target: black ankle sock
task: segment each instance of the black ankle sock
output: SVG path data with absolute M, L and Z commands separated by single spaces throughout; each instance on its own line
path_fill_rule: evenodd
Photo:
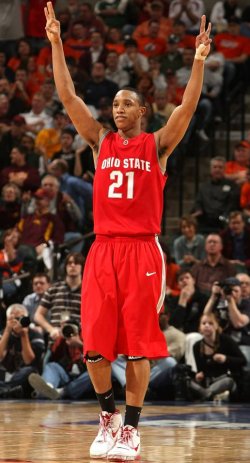
M 124 426 L 129 425 L 134 427 L 137 428 L 138 426 L 139 421 L 142 408 L 143 407 L 138 407 L 127 405 L 126 406 L 124 424 Z
M 116 409 L 115 406 L 113 390 L 112 388 L 106 392 L 101 394 L 97 393 L 96 394 L 98 400 L 100 404 L 102 411 L 106 411 L 109 413 L 114 413 Z

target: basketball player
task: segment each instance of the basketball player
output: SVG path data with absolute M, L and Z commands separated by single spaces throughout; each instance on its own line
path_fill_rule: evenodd
M 144 101 L 135 89 L 125 89 L 118 91 L 113 102 L 113 117 L 118 130 L 115 134 L 106 130 L 98 121 L 94 120 L 86 105 L 76 94 L 64 57 L 59 25 L 50 1 L 45 9 L 47 34 L 52 46 L 53 71 L 58 94 L 67 112 L 78 132 L 89 144 L 93 151 L 96 168 L 94 183 L 94 216 L 96 239 L 89 252 L 84 273 L 82 289 L 82 322 L 85 356 L 89 373 L 101 407 L 99 432 L 90 448 L 90 458 L 106 458 L 112 461 L 134 460 L 140 453 L 140 436 L 137 428 L 150 373 L 149 359 L 167 356 L 166 342 L 159 328 L 158 313 L 163 303 L 165 286 L 164 261 L 157 237 L 159 233 L 163 203 L 163 190 L 166 180 L 166 166 L 168 157 L 184 135 L 196 108 L 201 92 L 205 59 L 210 49 L 210 23 L 205 29 L 206 17 L 201 18 L 200 34 L 196 37 L 196 53 L 190 79 L 183 96 L 182 104 L 175 109 L 166 126 L 153 134 L 141 133 L 141 120 L 146 110 Z M 111 363 L 120 354 L 127 356 L 126 382 L 126 406 L 124 423 L 115 405 L 111 382 Z

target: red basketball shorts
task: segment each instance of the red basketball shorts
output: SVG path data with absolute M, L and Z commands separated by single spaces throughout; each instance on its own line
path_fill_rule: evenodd
M 84 348 L 84 355 L 89 351 L 96 351 L 111 362 L 120 354 L 132 356 L 142 356 L 150 359 L 164 357 L 168 355 L 165 337 L 159 327 L 158 313 L 162 306 L 165 294 L 165 265 L 162 252 L 156 237 L 111 237 L 97 236 L 88 254 L 83 276 L 81 318 Z

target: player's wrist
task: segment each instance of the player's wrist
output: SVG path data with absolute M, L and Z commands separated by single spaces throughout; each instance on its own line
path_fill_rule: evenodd
M 206 57 L 207 56 L 202 54 L 202 53 L 205 49 L 207 47 L 203 44 L 200 44 L 196 49 L 195 58 L 196 60 L 205 61 Z

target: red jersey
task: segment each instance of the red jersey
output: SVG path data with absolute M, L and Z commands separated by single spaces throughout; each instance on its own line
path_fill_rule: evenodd
M 101 143 L 94 182 L 94 195 L 93 199 L 95 224 L 94 230 L 96 234 L 100 234 L 122 236 L 159 234 L 163 207 L 163 191 L 167 178 L 161 170 L 157 153 L 155 139 L 153 134 L 143 133 L 126 141 L 117 133 L 108 132 L 104 137 Z

